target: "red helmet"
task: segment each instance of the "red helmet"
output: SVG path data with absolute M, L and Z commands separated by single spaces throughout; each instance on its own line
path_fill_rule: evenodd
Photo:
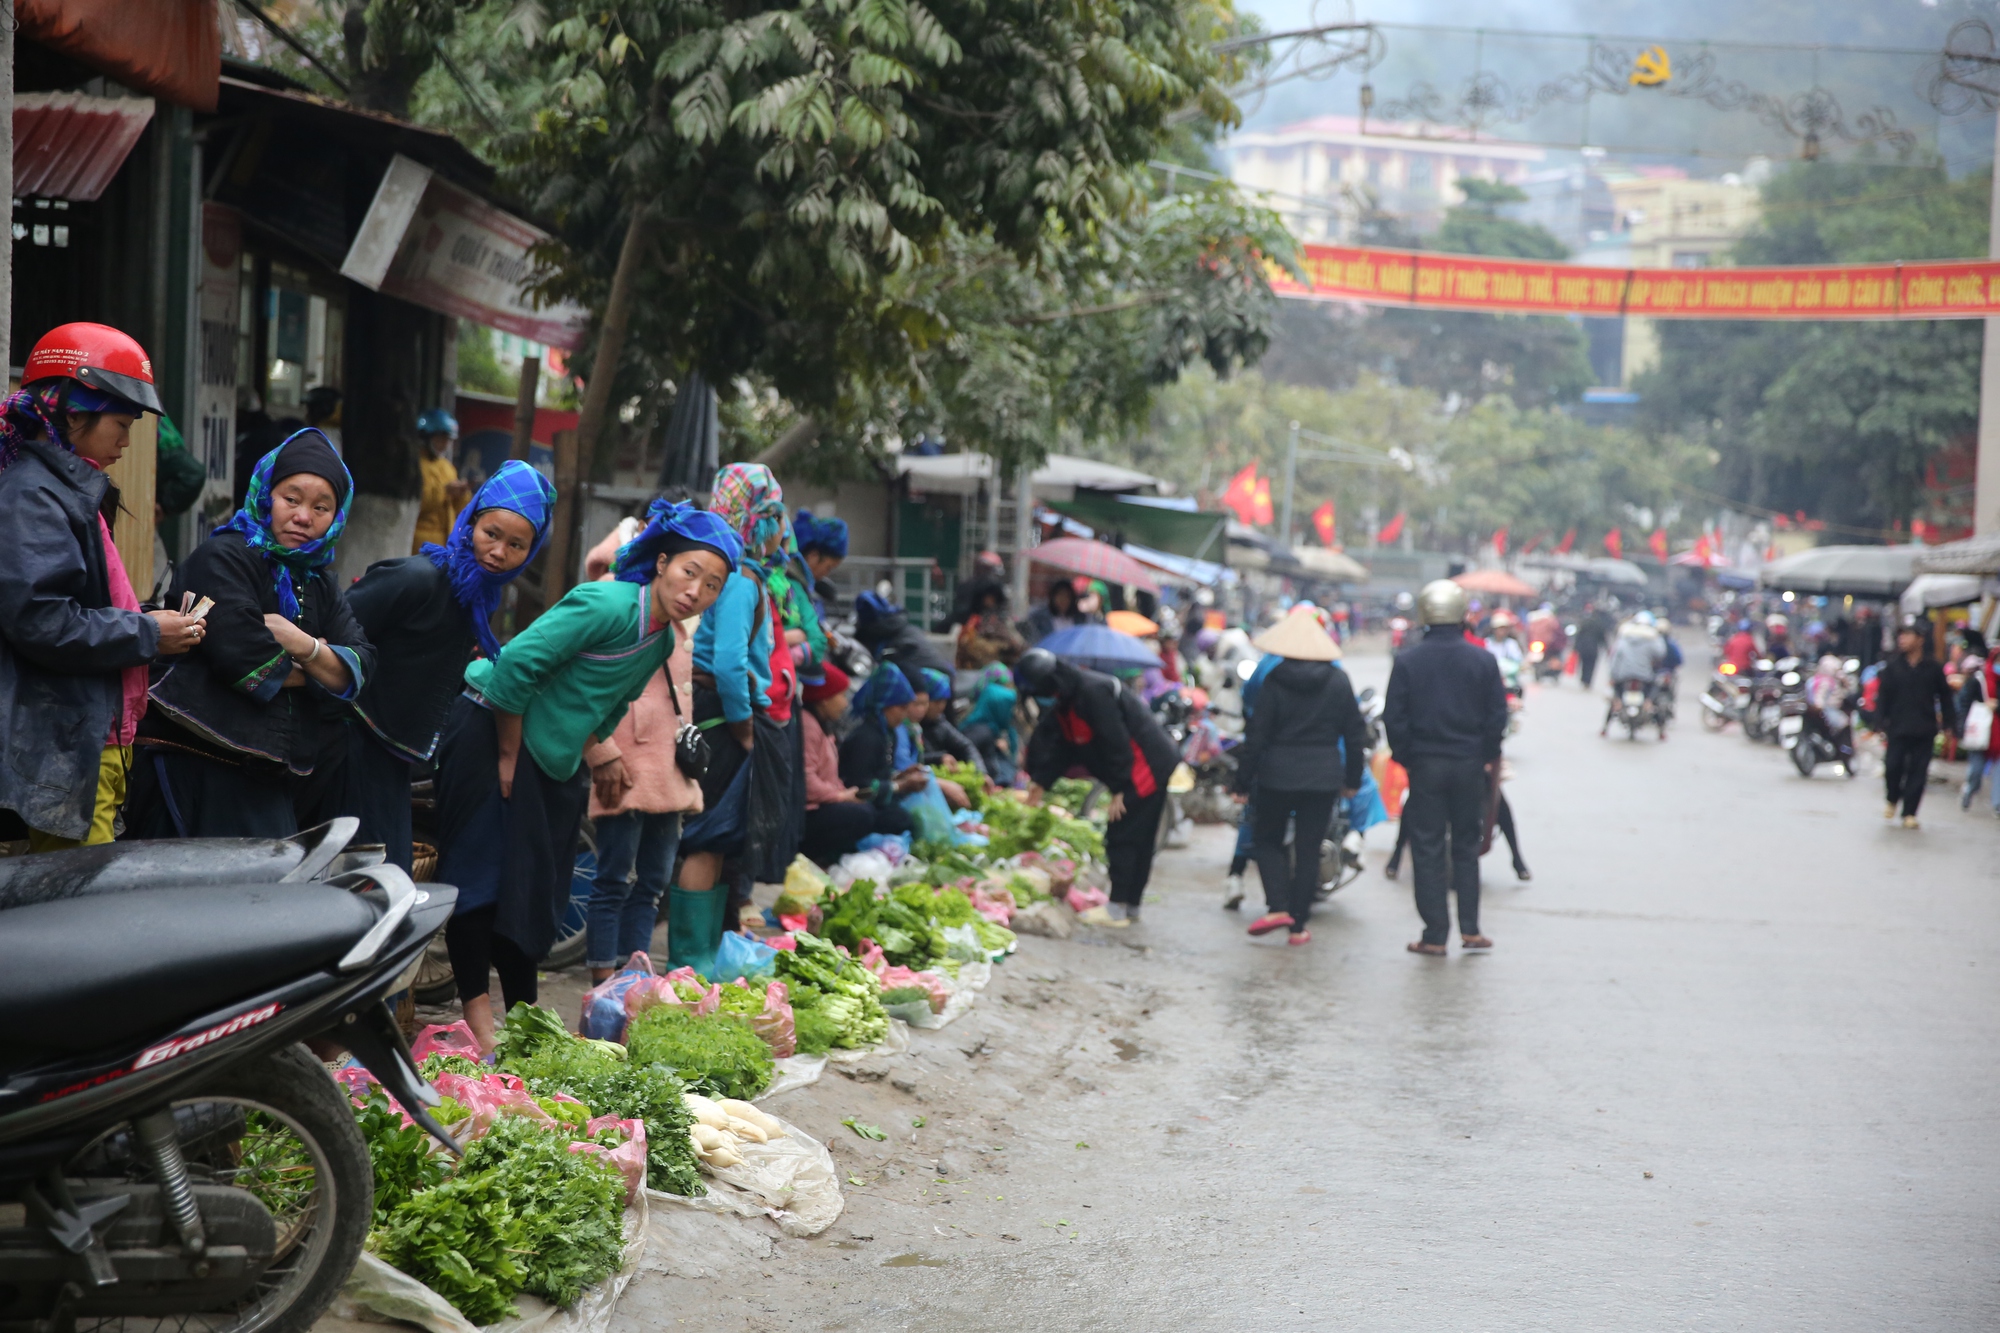
M 78 322 L 62 325 L 45 334 L 27 358 L 22 377 L 24 386 L 55 377 L 72 378 L 95 390 L 121 398 L 141 409 L 164 414 L 155 386 L 149 357 L 136 340 L 119 330 L 101 324 Z

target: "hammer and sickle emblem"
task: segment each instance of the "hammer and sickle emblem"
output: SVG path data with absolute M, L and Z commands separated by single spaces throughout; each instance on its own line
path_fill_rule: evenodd
M 1663 47 L 1655 45 L 1638 52 L 1628 82 L 1633 85 L 1651 87 L 1665 84 L 1670 80 L 1672 73 L 1670 57 Z

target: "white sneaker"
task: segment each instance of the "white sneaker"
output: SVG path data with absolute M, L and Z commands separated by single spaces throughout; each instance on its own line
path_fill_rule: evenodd
M 1115 928 L 1126 928 L 1131 924 L 1126 920 L 1112 915 L 1104 904 L 1089 908 L 1078 916 L 1078 921 L 1085 925 Z
M 1225 881 L 1224 909 L 1234 911 L 1239 907 L 1245 896 L 1244 875 L 1235 874 L 1227 877 Z

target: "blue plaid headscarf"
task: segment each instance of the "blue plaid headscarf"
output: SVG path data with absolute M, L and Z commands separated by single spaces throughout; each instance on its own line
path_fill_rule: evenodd
M 901 670 L 892 665 L 884 664 L 877 667 L 867 680 L 853 695 L 850 707 L 856 715 L 873 720 L 876 725 L 887 728 L 881 714 L 886 708 L 908 703 L 915 697 L 910 683 Z
M 526 461 L 511 459 L 502 464 L 460 512 L 445 544 L 425 543 L 420 552 L 446 574 L 455 597 L 467 611 L 480 646 L 488 658 L 498 658 L 501 646 L 490 622 L 507 585 L 531 564 L 546 542 L 556 497 L 554 486 Z M 527 519 L 535 532 L 528 558 L 511 570 L 496 574 L 481 566 L 470 541 L 477 516 L 493 509 L 503 509 Z
M 793 531 L 797 546 L 804 553 L 818 551 L 838 559 L 845 560 L 849 549 L 849 530 L 844 520 L 836 516 L 816 519 L 809 509 L 800 509 L 794 518 Z
M 916 671 L 916 680 L 912 682 L 913 686 L 921 688 L 931 700 L 949 700 L 952 696 L 952 682 L 950 677 L 944 672 L 935 668 L 919 667 Z
M 212 536 L 233 531 L 242 534 L 248 546 L 262 554 L 273 571 L 280 611 L 295 621 L 300 611 L 293 575 L 302 577 L 332 562 L 348 515 L 354 489 L 350 474 L 327 438 L 320 430 L 308 427 L 292 435 L 258 462 L 251 477 L 244 504 L 228 521 L 213 530 Z M 323 535 L 293 550 L 280 543 L 271 530 L 273 486 L 288 476 L 307 471 L 322 476 L 321 468 L 339 475 L 324 477 L 335 487 L 339 503 L 334 519 Z M 272 475 L 281 457 L 296 441 L 307 448 L 313 467 L 288 467 L 283 477 Z
M 658 556 L 699 545 L 721 556 L 734 573 L 742 559 L 742 547 L 737 535 L 724 520 L 687 502 L 672 503 L 660 498 L 651 504 L 645 529 L 619 549 L 614 563 L 615 575 L 621 582 L 650 583 L 656 575 Z

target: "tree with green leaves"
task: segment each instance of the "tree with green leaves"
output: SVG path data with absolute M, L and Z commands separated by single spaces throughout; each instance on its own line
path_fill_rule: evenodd
M 1897 322 L 1661 322 L 1659 364 L 1637 379 L 1645 428 L 1655 438 L 1684 433 L 1717 451 L 1719 487 L 1749 505 L 1806 514 L 1834 524 L 1885 531 L 1912 517 L 1951 527 L 1962 499 L 1930 488 L 1939 457 L 1968 446 L 1976 430 L 1982 327 L 1977 321 Z M 1952 180 L 1940 162 L 1863 161 L 1801 163 L 1773 177 L 1763 190 L 1763 221 L 1733 251 L 1739 264 L 1796 264 L 1979 257 L 1985 254 L 1990 175 L 1982 172 Z

